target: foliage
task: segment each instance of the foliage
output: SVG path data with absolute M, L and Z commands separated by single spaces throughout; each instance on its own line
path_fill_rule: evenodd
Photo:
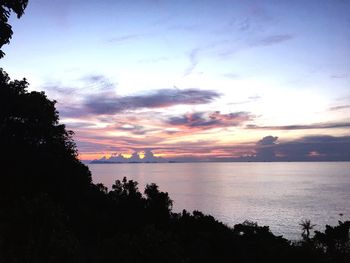
M 8 20 L 12 11 L 17 14 L 17 18 L 20 18 L 24 13 L 24 11 L 28 3 L 28 0 L 0 0 L 0 33 L 1 31 L 0 38 L 0 58 L 1 58 L 5 55 L 3 51 L 1 49 L 2 46 L 9 43 L 13 33 L 11 25 L 8 24 Z
M 25 79 L 12 81 L 4 71 L 0 68 L 0 146 L 3 153 L 5 153 L 1 160 L 1 164 L 3 168 L 1 175 L 2 184 L 0 186 L 0 197 L 4 198 L 19 194 L 23 196 L 31 196 L 37 193 L 50 193 L 58 198 L 68 198 L 75 195 L 76 188 L 88 188 L 91 182 L 91 177 L 87 167 L 80 163 L 77 158 L 77 151 L 74 142 L 72 138 L 73 132 L 66 130 L 64 125 L 59 124 L 59 118 L 57 110 L 55 108 L 55 101 L 50 101 L 43 92 L 27 92 L 28 84 Z
M 313 244 L 316 248 L 322 249 L 328 257 L 337 259 L 340 263 L 341 261 L 345 262 L 349 259 L 350 251 L 350 221 L 343 222 L 339 221 L 337 226 L 332 227 L 332 226 L 327 225 L 324 233 L 319 231 L 315 231 L 315 235 L 312 240 Z
M 307 219 L 302 220 L 299 224 L 301 227 L 303 232 L 302 233 L 302 238 L 305 240 L 309 240 L 310 232 L 316 225 L 312 224 L 311 225 L 311 221 Z

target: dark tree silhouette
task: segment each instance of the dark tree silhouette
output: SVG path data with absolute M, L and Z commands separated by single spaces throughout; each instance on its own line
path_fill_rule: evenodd
M 10 24 L 8 24 L 8 20 L 10 16 L 12 11 L 17 14 L 17 18 L 20 18 L 24 13 L 24 11 L 28 3 L 28 0 L 0 0 L 0 33 L 1 31 L 0 38 L 0 58 L 2 58 L 5 54 L 1 49 L 3 45 L 4 45 L 9 43 L 13 33 L 12 28 Z
M 0 162 L 2 169 L 0 176 L 0 201 L 11 200 L 16 197 L 33 197 L 40 193 L 46 193 L 55 199 L 73 206 L 72 198 L 84 198 L 82 193 L 86 193 L 91 186 L 91 175 L 87 167 L 77 159 L 77 149 L 72 138 L 73 132 L 66 130 L 64 125 L 60 124 L 58 113 L 55 107 L 55 101 L 50 101 L 43 92 L 27 92 L 28 84 L 25 79 L 11 81 L 6 73 L 0 68 L 0 147 L 3 154 Z
M 315 231 L 315 235 L 312 240 L 316 246 L 327 252 L 328 255 L 339 260 L 345 260 L 350 254 L 350 221 L 342 222 L 340 220 L 338 226 L 331 227 L 333 226 L 326 225 L 325 233 L 319 231 Z
M 311 221 L 307 219 L 302 220 L 299 224 L 301 226 L 303 233 L 302 231 L 302 236 L 304 240 L 309 240 L 310 236 L 310 231 L 316 226 L 315 224 L 311 224 Z
M 160 192 L 157 185 L 153 183 L 152 184 L 148 184 L 145 189 L 144 192 L 147 198 L 146 203 L 146 207 L 151 218 L 151 220 L 159 223 L 163 223 L 168 221 L 169 220 L 172 208 L 173 202 L 170 198 L 168 194 L 169 193 Z

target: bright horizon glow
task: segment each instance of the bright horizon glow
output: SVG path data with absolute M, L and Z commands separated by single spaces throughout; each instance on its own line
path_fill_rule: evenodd
M 57 99 L 61 122 L 74 131 L 80 159 L 91 160 L 118 153 L 131 157 L 131 153 L 152 150 L 155 156 L 183 160 L 227 160 L 252 156 L 265 160 L 274 160 L 277 156 L 295 159 L 350 160 L 350 152 L 344 147 L 350 144 L 350 1 L 280 1 L 270 0 L 261 2 L 253 1 L 162 1 L 143 0 L 132 2 L 108 1 L 57 0 L 51 1 L 31 0 L 21 20 L 11 17 L 14 34 L 10 44 L 4 48 L 6 55 L 1 61 L 1 65 L 13 79 L 28 78 L 31 90 L 44 90 L 50 99 Z M 272 147 L 273 151 L 265 150 Z

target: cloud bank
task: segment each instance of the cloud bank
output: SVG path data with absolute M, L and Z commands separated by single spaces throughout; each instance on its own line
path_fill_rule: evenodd
M 214 128 L 238 126 L 245 122 L 253 119 L 253 115 L 247 112 L 237 112 L 233 113 L 223 114 L 219 111 L 212 112 L 202 112 L 190 113 L 177 117 L 171 117 L 165 122 L 172 126 L 181 126 L 192 129 L 209 129 Z
M 265 126 L 251 125 L 247 125 L 246 128 L 251 129 L 271 130 L 299 130 L 318 129 L 324 129 L 343 128 L 349 128 L 350 126 L 350 122 L 334 122 L 330 123 L 318 123 L 306 125 L 292 125 L 272 126 Z
M 268 136 L 265 137 L 257 143 L 256 154 L 255 156 L 249 159 L 253 161 L 350 161 L 350 136 L 337 137 L 326 135 L 315 135 L 313 136 L 306 136 L 291 141 L 279 142 L 277 141 L 278 137 Z
M 152 92 L 140 95 L 126 96 L 116 96 L 112 97 L 100 96 L 93 96 L 86 98 L 83 106 L 88 113 L 99 114 L 114 114 L 129 110 L 135 110 L 147 108 L 149 109 L 162 108 L 178 105 L 192 105 L 209 103 L 220 97 L 220 94 L 211 90 L 187 89 L 180 90 L 180 89 L 175 88 L 173 89 L 164 89 L 156 90 Z

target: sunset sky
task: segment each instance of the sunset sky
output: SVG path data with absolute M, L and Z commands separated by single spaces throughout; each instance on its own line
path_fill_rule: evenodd
M 22 19 L 11 18 L 14 34 L 10 44 L 2 48 L 6 54 L 0 64 L 14 79 L 28 78 L 30 90 L 45 91 L 49 98 L 56 100 L 61 122 L 74 131 L 80 159 L 89 160 L 117 153 L 128 154 L 150 150 L 158 156 L 176 160 L 266 160 L 281 158 L 288 160 L 350 160 L 350 0 L 307 0 L 225 1 L 221 0 L 181 1 L 150 0 L 130 1 L 104 0 L 31 0 Z

